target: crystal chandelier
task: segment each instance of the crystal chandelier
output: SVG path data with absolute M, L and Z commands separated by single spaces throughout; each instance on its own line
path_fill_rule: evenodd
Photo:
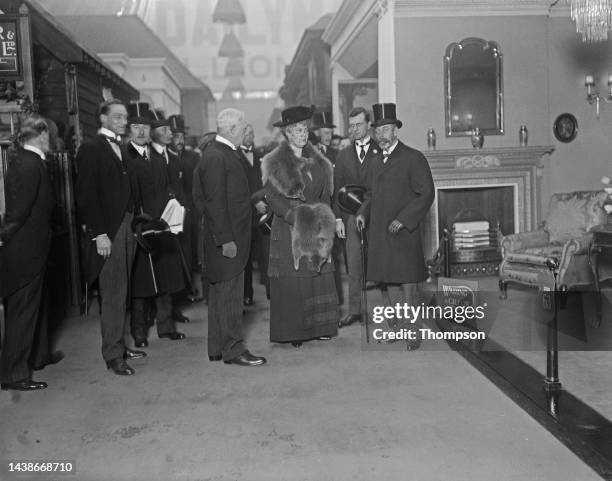
M 608 37 L 608 31 L 612 26 L 612 0 L 571 0 L 571 17 L 576 23 L 576 30 L 581 36 L 583 42 L 595 42 L 606 41 Z

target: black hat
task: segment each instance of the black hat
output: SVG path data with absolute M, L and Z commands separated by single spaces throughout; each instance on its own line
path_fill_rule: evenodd
M 184 116 L 179 114 L 169 116 L 168 121 L 170 126 L 173 133 L 184 133 L 189 129 L 185 125 Z
M 159 110 L 160 109 L 156 109 L 151 112 L 153 119 L 151 123 L 151 128 L 153 129 L 164 126 L 170 126 L 170 124 L 169 120 L 165 118 L 163 111 Z
M 312 129 L 325 128 L 336 128 L 336 125 L 333 124 L 332 115 L 330 112 L 315 112 L 312 119 L 313 121 Z
M 143 124 L 150 125 L 152 120 L 152 116 L 149 103 L 143 102 L 133 102 L 126 105 L 128 116 L 128 122 L 131 124 Z
M 160 218 L 152 219 L 148 214 L 143 214 L 133 218 L 131 225 L 132 230 L 136 238 L 137 243 L 148 253 L 153 254 L 165 250 L 169 240 L 171 241 L 173 235 L 166 221 Z
M 283 127 L 303 121 L 311 119 L 314 109 L 313 107 L 299 106 L 294 106 L 286 109 L 281 112 L 281 120 L 274 123 L 273 126 L 276 127 Z
M 402 122 L 396 119 L 396 105 L 392 103 L 373 104 L 373 119 L 372 127 L 378 127 L 384 125 L 391 124 L 395 124 L 398 128 L 402 128 Z
M 364 196 L 367 190 L 364 186 L 360 185 L 348 184 L 339 189 L 338 194 L 338 204 L 343 211 L 355 216 L 363 204 Z

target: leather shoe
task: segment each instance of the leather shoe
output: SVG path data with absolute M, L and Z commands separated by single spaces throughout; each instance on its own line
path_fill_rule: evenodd
M 327 341 L 332 339 L 331 336 L 321 336 L 316 339 L 323 341 Z
M 171 340 L 180 340 L 185 339 L 186 335 L 182 333 L 177 331 L 159 334 L 158 335 L 159 338 L 167 338 Z
M 147 356 L 147 353 L 143 351 L 135 350 L 129 349 L 131 348 L 126 348 L 126 349 L 123 356 L 125 360 L 132 359 L 136 359 L 143 358 Z
M 359 322 L 361 322 L 362 317 L 361 314 L 348 314 L 342 319 L 338 322 L 338 327 L 340 328 L 349 326 L 354 323 Z
M 3 390 L 10 390 L 27 391 L 38 390 L 47 388 L 47 383 L 43 382 L 37 382 L 30 379 L 24 379 L 24 380 L 8 383 L 4 383 L 0 384 L 0 388 Z
M 248 350 L 240 355 L 230 360 L 223 361 L 226 364 L 235 364 L 243 366 L 253 366 L 262 365 L 266 363 L 266 359 L 264 357 L 254 356 Z
M 136 348 L 144 348 L 149 346 L 148 340 L 146 339 L 139 339 L 135 340 L 134 344 Z
M 44 369 L 48 365 L 52 365 L 58 363 L 65 357 L 64 353 L 60 350 L 53 352 L 49 354 L 47 358 L 43 363 L 32 366 L 32 370 L 36 371 Z
M 213 362 L 217 361 L 221 361 L 222 359 L 222 355 L 216 355 L 212 356 L 209 356 L 209 361 Z
M 180 309 L 174 309 L 172 313 L 172 317 L 174 321 L 184 323 L 189 323 L 190 319 L 184 315 Z
M 249 306 L 253 305 L 253 301 L 252 297 L 245 297 L 243 301 L 243 303 L 245 306 Z
M 116 358 L 107 362 L 107 368 L 111 370 L 118 375 L 133 375 L 136 371 L 127 364 L 124 359 L 120 358 Z
M 303 343 L 301 342 L 303 341 L 293 341 L 295 342 L 291 342 L 291 345 L 296 348 L 297 348 L 301 347 Z

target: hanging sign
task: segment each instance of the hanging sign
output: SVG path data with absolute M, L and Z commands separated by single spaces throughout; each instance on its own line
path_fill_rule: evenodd
M 21 61 L 19 47 L 19 24 L 20 18 L 6 15 L 0 15 L 0 79 L 7 79 L 18 80 L 22 78 Z

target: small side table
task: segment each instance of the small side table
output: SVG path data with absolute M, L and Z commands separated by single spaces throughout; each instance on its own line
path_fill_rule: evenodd
M 597 227 L 592 230 L 593 236 L 593 241 L 589 249 L 588 258 L 589 263 L 593 272 L 597 299 L 596 312 L 597 318 L 595 327 L 599 326 L 601 322 L 602 312 L 602 302 L 600 284 L 600 273 L 599 269 L 600 257 L 607 256 L 609 261 L 612 262 L 612 225 L 606 225 Z

